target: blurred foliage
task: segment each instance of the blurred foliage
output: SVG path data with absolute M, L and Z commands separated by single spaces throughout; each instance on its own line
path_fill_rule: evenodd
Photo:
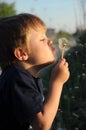
M 64 37 L 69 38 L 70 36 L 69 32 L 61 31 L 60 30 L 57 34 L 57 38 Z
M 66 127 L 67 130 L 85 130 L 86 128 L 86 44 L 82 45 L 83 44 L 81 44 L 77 45 L 77 46 L 70 49 L 65 57 L 66 57 L 67 61 L 69 62 L 70 70 L 71 75 L 69 80 L 64 86 L 63 92 L 62 93 L 61 102 L 60 107 L 61 105 L 62 114 L 62 118 Z
M 69 66 L 71 75 L 69 81 L 65 84 L 63 89 L 61 98 L 59 106 L 59 109 L 52 126 L 51 130 L 58 130 L 58 128 L 62 128 L 64 130 L 86 130 L 86 44 L 84 44 L 77 43 L 77 45 L 73 47 L 70 48 L 65 55 L 65 57 L 69 63 Z M 52 67 L 56 64 L 52 64 L 54 65 L 51 65 L 44 70 L 43 71 L 41 74 L 41 76 L 43 79 L 44 87 L 45 85 L 44 92 L 45 96 L 46 96 L 48 92 L 48 88 L 50 77 L 50 73 L 51 75 Z M 82 43 L 82 41 L 80 42 Z
M 86 42 L 86 30 L 81 30 L 77 29 L 77 30 L 73 35 L 75 38 L 76 36 L 76 40 L 78 43 L 85 44 Z
M 86 30 L 82 31 L 82 32 L 79 37 L 80 41 L 81 44 L 85 44 L 86 42 Z
M 15 5 L 15 3 L 7 4 L 9 3 L 4 2 L 0 2 L 0 17 L 5 16 L 10 16 L 16 14 Z

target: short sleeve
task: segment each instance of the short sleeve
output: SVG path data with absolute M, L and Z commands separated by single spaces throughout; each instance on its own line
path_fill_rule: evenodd
M 32 119 L 36 114 L 42 110 L 43 96 L 42 87 L 42 83 L 41 79 L 38 78 L 34 80 L 34 78 L 25 73 L 21 72 L 23 73 L 20 73 L 16 74 L 14 78 L 12 78 L 11 85 L 11 91 L 10 95 L 11 93 L 11 97 L 10 101 L 11 99 L 12 108 L 16 118 L 17 119 L 19 123 L 23 123 Z

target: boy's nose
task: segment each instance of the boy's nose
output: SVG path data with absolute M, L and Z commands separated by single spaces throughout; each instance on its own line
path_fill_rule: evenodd
M 49 39 L 48 40 L 48 45 L 52 45 L 53 43 L 53 41 Z

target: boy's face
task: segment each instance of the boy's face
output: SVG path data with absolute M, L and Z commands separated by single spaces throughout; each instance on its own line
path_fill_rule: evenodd
M 29 59 L 28 57 L 29 64 L 30 63 L 33 65 L 44 65 L 52 63 L 55 61 L 55 48 L 52 47 L 52 41 L 47 38 L 44 29 L 43 32 L 41 28 L 39 31 L 35 31 L 35 30 L 32 31 L 30 36 L 28 37 L 28 33 L 27 35 L 28 39 L 27 42 L 28 40 L 27 45 L 28 55 Z

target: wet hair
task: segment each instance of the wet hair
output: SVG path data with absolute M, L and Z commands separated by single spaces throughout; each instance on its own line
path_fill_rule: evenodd
M 27 32 L 29 36 L 31 30 L 36 30 L 42 27 L 43 28 L 46 30 L 46 27 L 43 21 L 38 17 L 32 14 L 24 13 L 21 14 L 18 14 L 13 16 L 0 18 L 0 66 L 2 70 L 9 66 L 10 65 L 11 65 L 16 62 L 13 61 L 16 61 L 16 57 L 14 56 L 14 52 L 15 48 L 19 47 L 20 46 L 24 46 L 22 47 L 26 46 L 27 38 L 26 39 L 27 35 Z

